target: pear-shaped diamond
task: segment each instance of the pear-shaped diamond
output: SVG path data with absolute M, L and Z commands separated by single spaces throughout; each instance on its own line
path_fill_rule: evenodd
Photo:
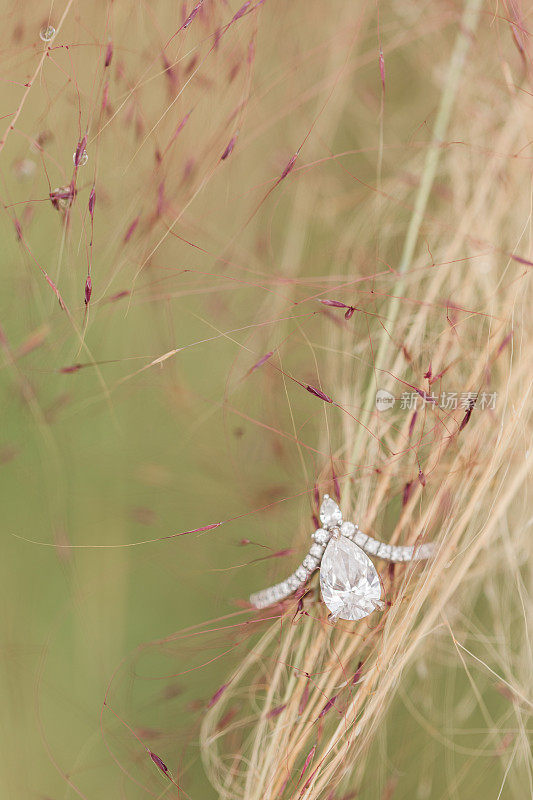
M 325 528 L 330 528 L 338 526 L 342 523 L 342 513 L 339 507 L 335 501 L 327 495 L 324 495 L 323 501 L 321 505 L 319 514 L 321 523 Z
M 320 583 L 323 600 L 333 616 L 343 619 L 355 621 L 367 616 L 380 606 L 381 586 L 377 572 L 372 562 L 361 548 L 342 535 L 330 540 L 322 558 L 320 570 Z

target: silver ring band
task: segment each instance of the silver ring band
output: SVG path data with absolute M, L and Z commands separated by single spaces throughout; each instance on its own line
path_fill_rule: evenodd
M 351 541 L 367 554 L 395 563 L 426 560 L 432 557 L 434 553 L 434 543 L 424 543 L 417 546 L 395 546 L 381 542 L 363 533 L 356 524 L 345 520 L 337 528 L 332 524 L 327 524 L 322 528 L 317 529 L 312 535 L 314 541 L 307 555 L 296 571 L 283 581 L 251 595 L 250 604 L 259 610 L 284 600 L 300 588 L 304 586 L 310 577 L 320 566 L 324 552 L 334 530 L 339 530 L 340 534 Z M 325 495 L 323 500 L 338 507 Z

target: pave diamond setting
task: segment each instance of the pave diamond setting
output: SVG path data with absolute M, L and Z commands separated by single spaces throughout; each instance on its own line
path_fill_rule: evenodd
M 324 495 L 323 501 L 321 505 L 319 514 L 322 525 L 328 529 L 341 525 L 342 521 L 342 514 L 340 508 L 334 500 L 327 495 Z
M 331 538 L 322 558 L 320 570 L 320 586 L 323 600 L 334 617 L 354 621 L 364 618 L 380 606 L 381 584 L 375 567 L 363 550 L 343 535 Z
M 295 572 L 284 581 L 249 596 L 251 605 L 260 610 L 283 601 L 296 591 L 302 592 L 311 574 L 320 567 L 320 584 L 322 597 L 333 617 L 353 621 L 362 619 L 383 606 L 381 599 L 382 588 L 378 574 L 367 554 L 395 563 L 426 560 L 432 558 L 435 549 L 433 543 L 399 546 L 383 543 L 365 534 L 352 522 L 343 520 L 339 505 L 328 495 L 324 495 L 319 514 L 321 526 L 312 535 L 313 542 L 308 554 Z

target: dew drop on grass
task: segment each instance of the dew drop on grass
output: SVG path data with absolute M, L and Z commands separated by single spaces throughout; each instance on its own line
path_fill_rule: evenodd
M 89 156 L 85 148 L 79 155 L 77 149 L 73 154 L 73 162 L 75 166 L 84 166 L 88 161 Z
M 47 25 L 42 28 L 41 29 L 39 34 L 40 38 L 43 42 L 51 42 L 54 38 L 56 33 L 56 29 L 51 25 Z
M 70 186 L 64 186 L 62 187 L 58 187 L 50 192 L 49 196 L 53 206 L 59 211 L 66 211 L 71 206 L 75 196 L 75 190 Z

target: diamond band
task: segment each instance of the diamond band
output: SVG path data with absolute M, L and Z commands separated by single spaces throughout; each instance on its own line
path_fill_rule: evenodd
M 396 546 L 381 542 L 365 534 L 353 522 L 343 521 L 341 509 L 328 495 L 324 495 L 320 511 L 321 526 L 312 535 L 313 543 L 302 563 L 286 580 L 250 596 L 250 604 L 259 610 L 280 602 L 305 585 L 312 573 L 320 567 L 320 582 L 322 597 L 334 617 L 352 620 L 361 619 L 380 607 L 381 585 L 375 568 L 368 556 L 374 556 L 395 563 L 426 560 L 432 557 L 434 550 L 433 543 L 425 543 L 418 546 Z

